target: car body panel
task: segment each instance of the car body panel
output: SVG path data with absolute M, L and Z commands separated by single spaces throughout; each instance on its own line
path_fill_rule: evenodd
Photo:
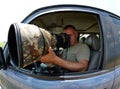
M 116 54 L 115 58 L 116 56 L 115 61 L 115 77 L 114 88 L 116 89 L 120 89 L 120 80 L 119 82 L 120 78 L 120 49 L 119 51 L 120 47 L 119 45 L 120 45 L 119 37 L 120 35 L 119 36 L 120 28 L 120 19 L 118 17 L 114 16 L 111 15 L 112 20 L 111 18 L 112 24 L 112 31 L 115 42 L 115 56 Z
M 6 71 L 2 70 L 0 71 L 0 75 L 3 77 L 0 77 L 0 80 L 2 80 L 2 87 L 5 87 L 5 89 L 14 89 L 18 88 L 17 89 L 21 88 L 28 89 L 105 89 L 103 88 L 111 89 L 113 82 L 114 76 L 113 78 L 114 72 L 110 71 L 112 72 L 105 73 L 101 75 L 97 76 L 92 76 L 94 75 L 98 75 L 93 73 L 91 77 L 85 78 L 81 79 L 83 78 L 78 79 L 80 78 L 76 79 L 77 78 L 69 80 L 70 76 L 63 76 L 65 77 L 69 77 L 68 79 L 58 80 L 47 80 L 49 81 L 45 80 L 39 79 L 25 75 L 19 72 L 13 71 L 15 70 L 7 69 Z M 99 74 L 101 74 L 100 72 Z

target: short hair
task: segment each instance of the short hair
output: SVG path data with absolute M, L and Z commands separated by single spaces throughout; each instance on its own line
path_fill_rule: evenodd
M 74 29 L 76 32 L 76 28 L 72 25 L 67 25 L 62 29 L 64 30 L 68 29 L 70 27 Z

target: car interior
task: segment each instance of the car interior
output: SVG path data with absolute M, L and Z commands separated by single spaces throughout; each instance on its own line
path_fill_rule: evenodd
M 75 26 L 79 34 L 79 39 L 78 37 L 79 42 L 81 42 L 88 45 L 90 49 L 90 59 L 88 67 L 86 71 L 99 70 L 101 67 L 101 51 L 100 53 L 101 45 L 101 40 L 100 27 L 99 16 L 96 14 L 84 12 L 72 11 L 63 11 L 59 12 L 53 12 L 44 14 L 37 17 L 32 20 L 29 24 L 33 24 L 41 28 L 43 28 L 51 33 L 58 34 L 62 33 L 63 29 L 63 27 L 67 25 L 71 25 Z M 48 67 L 45 67 L 46 65 L 42 63 L 38 62 L 36 62 L 29 65 L 22 69 L 33 71 L 37 73 L 39 73 L 43 72 L 43 74 L 47 74 L 52 73 L 50 74 L 57 73 L 61 73 L 66 72 L 65 70 L 57 66 L 57 67 L 52 68 Z M 12 67 L 12 64 L 11 65 Z

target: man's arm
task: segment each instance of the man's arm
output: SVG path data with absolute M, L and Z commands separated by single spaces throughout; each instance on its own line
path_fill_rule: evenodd
M 50 52 L 48 54 L 42 57 L 41 57 L 40 61 L 44 63 L 49 63 L 54 64 L 66 69 L 73 71 L 82 71 L 86 70 L 86 69 L 88 65 L 88 60 L 83 59 L 83 60 L 78 61 L 80 62 L 73 62 L 65 60 L 64 60 L 61 58 L 55 55 L 55 54 L 51 48 L 50 47 L 48 51 Z
M 61 66 L 63 68 L 73 71 L 85 71 L 88 65 L 88 60 L 81 60 L 78 62 L 73 62 L 61 59 L 61 58 L 58 57 L 54 60 L 56 60 L 54 64 Z

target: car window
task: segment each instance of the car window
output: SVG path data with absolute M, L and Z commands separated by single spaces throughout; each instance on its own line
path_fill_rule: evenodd
M 90 51 L 90 55 L 88 67 L 86 71 L 84 72 L 88 71 L 99 70 L 100 66 L 100 62 L 96 60 L 102 60 L 98 57 L 100 56 L 100 52 L 99 50 L 101 46 L 100 43 L 101 34 L 100 31 L 99 16 L 96 14 L 84 12 L 72 11 L 63 11 L 59 12 L 54 12 L 45 14 L 38 16 L 28 23 L 28 24 L 32 24 L 39 27 L 40 28 L 47 30 L 49 33 L 57 36 L 61 36 L 61 33 L 63 33 L 63 27 L 67 25 L 71 25 L 75 26 L 77 31 L 79 34 L 78 40 L 82 43 L 87 45 L 89 47 Z M 39 61 L 36 61 L 31 64 L 24 67 L 22 69 L 28 70 L 37 73 L 42 74 L 62 74 L 66 72 L 74 73 L 75 72 L 69 71 L 67 71 L 62 68 L 58 66 L 49 66 L 44 63 L 43 63 Z M 57 51 L 56 55 L 60 55 L 60 53 L 65 49 L 63 48 L 67 46 L 65 45 L 61 45 L 56 51 L 55 49 L 55 53 Z M 15 66 L 16 64 L 12 62 L 10 63 Z M 93 45 L 92 43 L 94 40 L 95 44 Z M 93 64 L 93 60 L 95 60 L 94 62 Z M 96 55 L 98 56 L 93 56 Z M 60 39 L 59 41 L 61 41 Z

